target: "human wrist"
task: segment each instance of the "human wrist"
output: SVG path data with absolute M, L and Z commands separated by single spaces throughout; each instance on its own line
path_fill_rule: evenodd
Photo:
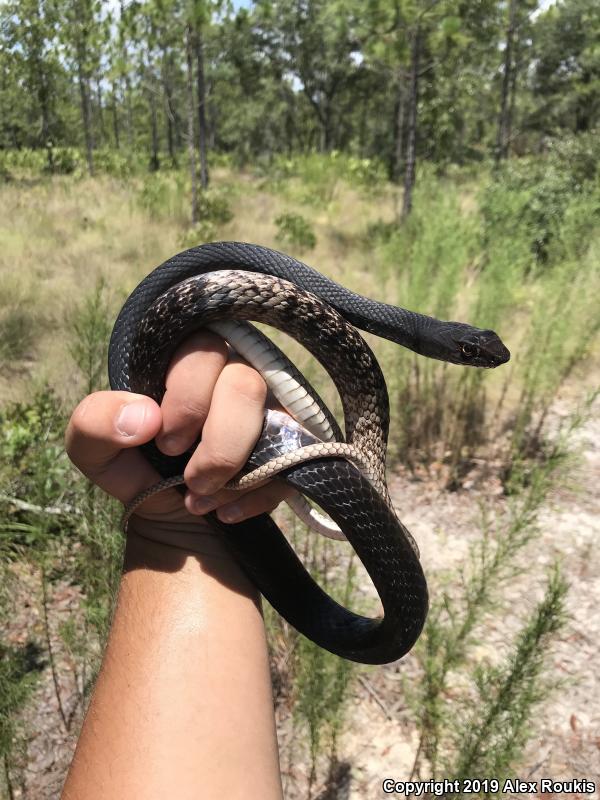
M 135 563 L 148 557 L 153 561 L 162 560 L 170 561 L 174 558 L 181 560 L 182 553 L 221 558 L 232 560 L 220 535 L 204 518 L 191 515 L 183 510 L 181 514 L 177 515 L 144 517 L 137 514 L 132 515 L 127 526 L 126 569 L 129 562 Z

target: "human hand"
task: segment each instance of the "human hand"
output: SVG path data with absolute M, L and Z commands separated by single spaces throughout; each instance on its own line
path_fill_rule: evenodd
M 176 352 L 167 374 L 165 395 L 160 406 L 147 396 L 119 391 L 97 392 L 86 397 L 74 411 L 66 431 L 66 447 L 71 460 L 92 482 L 125 504 L 161 478 L 136 448 L 156 437 L 158 448 L 167 455 L 180 455 L 192 446 L 202 431 L 202 439 L 186 467 L 184 477 L 187 488 L 185 498 L 173 488 L 148 498 L 136 511 L 137 518 L 153 523 L 198 525 L 198 516 L 214 510 L 221 521 L 232 523 L 272 510 L 293 491 L 277 480 L 246 492 L 223 489 L 224 485 L 241 470 L 261 434 L 267 389 L 261 375 L 238 357 L 231 357 L 226 342 L 208 331 L 200 331 L 187 339 Z

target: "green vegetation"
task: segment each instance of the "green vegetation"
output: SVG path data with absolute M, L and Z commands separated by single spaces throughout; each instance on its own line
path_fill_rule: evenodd
M 565 583 L 559 563 L 551 565 L 535 602 L 520 613 L 518 631 L 499 647 L 490 632 L 515 601 L 508 589 L 539 541 L 539 512 L 568 469 L 572 436 L 588 415 L 597 382 L 600 317 L 600 50 L 600 6 L 592 0 L 491 0 L 485 3 L 414 0 L 255 0 L 248 8 L 213 0 L 144 0 L 140 3 L 70 0 L 0 0 L 0 610 L 6 622 L 0 634 L 0 749 L 7 796 L 27 791 L 24 767 L 28 736 L 35 724 L 38 680 L 52 681 L 58 725 L 74 730 L 96 673 L 119 577 L 122 541 L 117 532 L 119 509 L 73 470 L 63 451 L 63 431 L 72 407 L 86 393 L 105 386 L 106 349 L 112 322 L 129 291 L 150 269 L 179 250 L 212 240 L 237 238 L 287 250 L 358 293 L 423 312 L 495 329 L 513 352 L 510 364 L 489 373 L 434 362 L 367 335 L 387 377 L 392 415 L 389 465 L 408 467 L 412 478 L 433 477 L 441 488 L 468 493 L 474 468 L 482 467 L 496 480 L 501 499 L 482 494 L 476 537 L 461 571 L 427 571 L 433 605 L 426 628 L 412 655 L 398 666 L 417 739 L 412 777 L 514 774 L 521 761 L 532 712 L 554 686 L 546 667 L 553 642 L 565 620 Z M 267 609 L 277 713 L 292 726 L 282 764 L 305 759 L 307 785 L 289 787 L 299 795 L 335 798 L 344 773 L 344 735 L 357 684 L 367 673 L 312 646 Z M 313 540 L 284 516 L 281 521 L 313 574 L 350 607 L 373 614 L 373 603 L 363 595 L 359 568 L 341 545 Z M 278 333 L 275 337 L 339 415 L 339 399 L 321 370 L 300 346 Z M 31 606 L 24 636 L 16 636 L 14 625 L 26 597 Z M 66 585 L 74 598 L 66 613 L 57 614 L 55 598 Z M 558 432 L 555 411 L 559 403 L 570 409 Z
M 581 411 L 574 413 L 565 428 L 557 434 L 544 461 L 534 465 L 515 467 L 509 489 L 512 499 L 505 514 L 495 518 L 483 507 L 479 527 L 481 535 L 472 548 L 459 593 L 450 576 L 449 589 L 443 590 L 433 599 L 425 630 L 415 649 L 422 676 L 419 684 L 405 686 L 419 732 L 420 738 L 412 775 L 430 775 L 434 778 L 462 779 L 479 774 L 492 775 L 499 780 L 509 775 L 521 756 L 528 738 L 526 730 L 535 708 L 555 687 L 544 674 L 545 659 L 554 634 L 560 631 L 565 621 L 565 597 L 568 589 L 556 562 L 549 571 L 543 596 L 522 624 L 511 649 L 502 653 L 502 661 L 489 650 L 483 663 L 478 663 L 465 682 L 464 672 L 474 649 L 486 644 L 483 626 L 490 616 L 500 618 L 508 612 L 507 601 L 503 599 L 503 591 L 523 569 L 520 554 L 534 548 L 540 532 L 537 522 L 540 509 L 550 490 L 567 472 L 571 458 L 568 447 L 572 434 L 581 423 L 593 398 L 592 394 Z
M 115 6 L 104 0 L 2 0 L 0 10 L 0 176 L 9 181 L 17 169 L 38 167 L 50 174 L 107 174 L 124 178 L 145 170 L 155 174 L 185 164 L 190 183 L 186 205 L 193 226 L 202 219 L 198 193 L 207 189 L 214 166 L 262 165 L 275 168 L 281 181 L 299 153 L 304 156 L 303 189 L 308 202 L 330 202 L 340 176 L 371 189 L 382 175 L 405 187 L 398 211 L 405 218 L 412 209 L 417 164 L 425 159 L 443 167 L 504 160 L 511 154 L 537 153 L 548 148 L 548 140 L 570 134 L 592 134 L 600 116 L 600 58 L 596 44 L 600 30 L 600 13 L 594 0 L 560 0 L 549 7 L 534 0 L 497 0 L 465 6 L 460 0 L 373 0 L 367 4 L 358 0 L 258 0 L 241 6 L 220 0 L 147 0 Z M 322 175 L 323 162 L 309 155 L 315 151 L 336 155 Z
M 551 688 L 545 673 L 546 654 L 563 619 L 564 582 L 552 571 L 545 592 L 500 660 L 472 657 L 484 645 L 489 615 L 502 614 L 504 589 L 518 567 L 520 554 L 536 544 L 538 510 L 563 471 L 571 432 L 586 416 L 576 414 L 558 440 L 546 424 L 559 392 L 582 396 L 598 344 L 598 289 L 597 176 L 588 169 L 579 181 L 564 180 L 555 205 L 541 204 L 546 216 L 533 213 L 530 198 L 552 192 L 553 176 L 577 167 L 576 146 L 589 147 L 585 139 L 564 145 L 563 150 L 474 176 L 467 170 L 440 176 L 431 168 L 421 168 L 411 216 L 401 227 L 394 221 L 395 189 L 381 179 L 368 191 L 350 176 L 337 173 L 332 193 L 328 157 L 321 157 L 324 186 L 318 204 L 306 203 L 306 184 L 314 191 L 319 170 L 306 179 L 304 158 L 289 161 L 287 182 L 279 181 L 279 165 L 255 175 L 217 168 L 203 208 L 218 237 L 252 239 L 275 245 L 282 226 L 269 220 L 300 218 L 317 239 L 310 262 L 357 291 L 439 315 L 496 327 L 513 350 L 513 361 L 504 369 L 484 374 L 427 361 L 386 342 L 372 340 L 387 376 L 392 404 L 391 461 L 410 465 L 415 472 L 435 466 L 446 484 L 457 489 L 474 462 L 493 458 L 508 501 L 505 512 L 483 512 L 461 592 L 455 592 L 455 574 L 428 575 L 433 601 L 429 621 L 412 659 L 420 674 L 404 685 L 420 740 L 414 774 L 457 775 L 488 769 L 503 774 L 519 762 L 530 712 Z M 61 446 L 69 409 L 83 393 L 105 386 L 106 347 L 111 324 L 127 290 L 156 262 L 173 252 L 190 230 L 177 202 L 183 172 L 140 179 L 78 178 L 76 195 L 71 192 L 73 176 L 35 177 L 30 186 L 9 184 L 2 191 L 7 248 L 2 256 L 3 280 L 15 287 L 5 302 L 52 327 L 51 343 L 36 330 L 25 353 L 17 349 L 3 372 L 4 386 L 24 401 L 5 402 L 0 421 L 3 576 L 18 588 L 17 563 L 37 586 L 42 631 L 31 640 L 43 653 L 60 700 L 60 664 L 67 661 L 78 696 L 76 713 L 57 702 L 62 726 L 70 728 L 83 707 L 98 664 L 119 573 L 118 510 L 71 469 Z M 347 712 L 360 671 L 303 640 L 274 614 L 267 614 L 278 708 L 292 713 L 297 737 L 287 758 L 307 747 L 309 786 L 336 785 Z M 342 547 L 309 539 L 299 530 L 291 536 L 312 571 L 349 605 L 373 613 L 358 593 L 353 564 Z M 9 668 L 6 672 L 15 700 L 6 713 L 6 724 L 18 724 L 35 672 Z M 61 581 L 80 588 L 78 608 L 58 626 L 53 617 L 52 596 Z M 287 342 L 288 350 L 335 409 L 334 391 L 299 346 Z M 22 762 L 17 745 L 4 751 L 8 774 L 18 784 Z M 27 253 L 27 266 L 15 277 L 10 267 L 15 251 Z M 41 287 L 35 276 L 40 251 L 49 277 Z M 85 263 L 88 289 L 80 294 L 80 264 Z M 97 198 L 93 210 L 80 205 L 86 192 Z M 470 716 L 474 695 L 485 715 Z M 47 235 L 60 240 L 64 246 L 48 250 Z M 8 594 L 7 619 L 20 593 Z M 546 230 L 544 254 L 535 245 Z M 48 233 L 34 236 L 41 218 Z M 14 197 L 28 198 L 15 213 Z M 458 682 L 465 692 L 446 691 Z M 73 311 L 70 297 L 82 296 Z
M 277 237 L 277 241 L 283 245 L 289 245 L 299 252 L 306 250 L 312 250 L 316 245 L 316 237 L 310 225 L 303 216 L 296 214 L 285 214 L 276 218 L 275 223 L 278 229 Z

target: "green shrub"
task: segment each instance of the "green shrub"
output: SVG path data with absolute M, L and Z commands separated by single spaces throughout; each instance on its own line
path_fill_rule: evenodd
M 82 173 L 85 168 L 85 162 L 80 152 L 76 148 L 68 147 L 52 147 L 52 154 L 53 171 L 58 174 L 69 174 Z M 48 171 L 47 159 L 43 166 L 44 171 Z M 47 158 L 46 151 L 38 151 L 41 153 Z
M 138 204 L 154 219 L 173 219 L 178 223 L 186 225 L 189 221 L 190 207 L 190 183 L 187 174 L 181 171 L 167 173 L 159 172 L 146 175 L 138 192 Z M 226 192 L 214 189 L 198 193 L 198 206 L 199 222 L 204 223 L 209 223 L 214 226 L 215 230 L 231 221 L 233 214 Z
M 316 236 L 309 222 L 302 216 L 297 214 L 290 213 L 281 215 L 274 220 L 278 230 L 276 237 L 279 242 L 293 246 L 299 251 L 314 249 L 316 245 Z
M 93 292 L 87 296 L 83 302 L 72 311 L 68 321 L 72 332 L 70 346 L 70 353 L 85 381 L 85 392 L 89 394 L 100 389 L 108 388 L 106 369 L 109 339 L 112 326 L 112 316 L 106 298 L 106 286 L 104 280 L 100 278 Z
M 368 224 L 364 233 L 363 238 L 365 245 L 370 246 L 389 242 L 392 237 L 398 228 L 398 222 L 386 222 L 380 219 Z
M 110 148 L 102 148 L 94 151 L 94 166 L 97 173 L 105 174 L 120 178 L 127 178 L 137 173 L 141 173 L 145 170 L 141 157 L 141 153 L 131 153 L 121 150 L 117 150 Z
M 508 160 L 496 172 L 493 179 L 481 193 L 480 204 L 484 220 L 486 241 L 497 239 L 507 240 L 516 238 L 526 240 L 534 261 L 544 263 L 549 260 L 551 247 L 558 235 L 568 207 L 574 199 L 594 192 L 600 148 L 596 140 L 590 136 L 582 136 L 551 143 L 545 155 Z
M 215 240 L 217 235 L 217 230 L 215 224 L 209 220 L 202 220 L 188 230 L 184 232 L 180 240 L 181 246 L 186 249 L 198 246 Z
M 221 192 L 212 189 L 199 193 L 198 204 L 199 216 L 201 221 L 210 222 L 218 226 L 226 224 L 233 219 L 233 214 L 227 197 Z
M 380 191 L 386 183 L 385 170 L 381 162 L 373 159 L 360 158 L 337 151 L 328 154 L 312 153 L 289 157 L 278 156 L 265 168 L 266 176 L 265 187 L 281 192 L 305 204 L 325 208 L 333 199 L 339 183 L 343 181 L 369 195 Z
M 46 505 L 65 493 L 71 467 L 64 451 L 64 431 L 66 420 L 59 400 L 54 392 L 47 387 L 36 392 L 29 403 L 16 403 L 5 406 L 0 413 L 0 483 L 14 496 L 35 504 Z
M 47 154 L 45 149 L 20 148 L 1 151 L 0 156 L 5 168 L 11 171 L 18 170 L 28 170 L 39 174 L 43 172 L 46 166 L 47 160 Z
M 48 150 L 44 148 L 34 149 L 26 148 L 0 151 L 0 178 L 3 174 L 10 175 L 15 171 L 22 171 L 40 175 L 50 172 L 61 175 L 72 175 L 80 177 L 87 171 L 85 152 L 81 148 L 65 146 L 51 146 L 50 151 L 52 162 L 51 171 L 48 162 Z M 106 174 L 121 178 L 125 178 L 147 171 L 143 154 L 139 152 L 132 153 L 107 147 L 95 149 L 93 155 L 95 171 L 99 174 Z
M 584 418 L 574 414 L 566 435 L 557 437 L 551 458 L 531 470 L 528 482 L 512 500 L 507 512 L 495 518 L 482 507 L 480 534 L 458 576 L 439 575 L 425 629 L 414 650 L 421 672 L 420 681 L 405 682 L 405 691 L 417 725 L 420 739 L 413 770 L 414 775 L 438 778 L 461 779 L 475 775 L 488 775 L 500 779 L 516 768 L 531 731 L 529 723 L 536 705 L 555 688 L 547 671 L 550 646 L 565 623 L 565 600 L 568 588 L 556 564 L 548 573 L 544 595 L 540 603 L 522 619 L 521 627 L 501 662 L 493 657 L 496 645 L 492 643 L 485 661 L 473 656 L 473 650 L 484 643 L 491 629 L 490 616 L 504 614 L 508 601 L 502 592 L 524 569 L 524 554 L 536 546 L 539 535 L 538 515 L 549 492 L 567 472 L 569 437 Z
M 170 215 L 173 190 L 172 183 L 168 175 L 160 173 L 151 173 L 144 178 L 141 188 L 138 193 L 138 204 L 153 218 L 159 218 Z

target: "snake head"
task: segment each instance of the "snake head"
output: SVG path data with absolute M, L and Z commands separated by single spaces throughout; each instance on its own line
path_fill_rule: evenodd
M 483 368 L 494 368 L 509 361 L 510 353 L 497 334 L 491 330 L 484 330 L 459 322 L 443 322 L 439 327 L 434 326 L 428 331 L 427 342 L 418 349 L 422 354 L 431 357 L 459 365 Z
M 462 330 L 455 332 L 452 338 L 455 345 L 453 363 L 484 368 L 494 368 L 509 361 L 510 357 L 510 352 L 495 332 L 491 330 L 483 330 L 466 325 L 461 325 Z

